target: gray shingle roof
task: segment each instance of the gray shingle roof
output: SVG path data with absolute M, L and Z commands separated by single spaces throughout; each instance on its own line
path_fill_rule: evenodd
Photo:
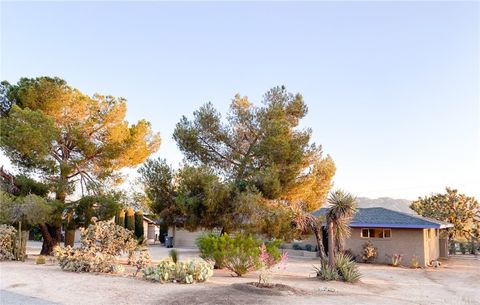
M 350 224 L 350 227 L 378 227 L 401 228 L 446 228 L 454 226 L 449 223 L 440 221 L 425 217 L 405 213 L 378 207 L 372 208 L 360 208 L 355 215 Z M 328 209 L 323 208 L 312 213 L 316 216 L 324 215 Z

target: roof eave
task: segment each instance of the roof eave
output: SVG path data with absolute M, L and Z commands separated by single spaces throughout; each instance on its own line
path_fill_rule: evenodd
M 350 227 L 355 228 L 395 228 L 416 229 L 437 228 L 441 228 L 441 226 L 432 224 L 433 225 L 425 225 L 405 224 L 391 224 L 371 223 L 356 223 L 352 224 L 351 222 Z

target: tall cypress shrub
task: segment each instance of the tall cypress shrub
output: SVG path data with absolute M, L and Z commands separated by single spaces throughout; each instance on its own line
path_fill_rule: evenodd
M 132 208 L 128 208 L 126 212 L 125 219 L 125 227 L 129 230 L 133 232 L 135 231 L 135 213 L 133 209 Z
M 143 216 L 143 212 L 142 211 L 139 211 L 135 212 L 135 234 L 138 240 L 139 239 L 144 237 Z
M 125 210 L 123 209 L 121 209 L 117 214 L 115 218 L 115 222 L 117 226 L 118 225 L 122 227 L 125 227 Z

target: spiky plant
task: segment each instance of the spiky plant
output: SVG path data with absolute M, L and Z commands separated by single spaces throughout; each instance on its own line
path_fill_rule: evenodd
M 327 201 L 330 206 L 326 214 L 327 223 L 328 227 L 328 262 L 331 268 L 335 268 L 335 234 L 336 228 L 342 228 L 342 230 L 349 230 L 348 224 L 356 211 L 356 198 L 349 193 L 345 192 L 341 190 L 336 190 L 335 192 L 331 193 Z

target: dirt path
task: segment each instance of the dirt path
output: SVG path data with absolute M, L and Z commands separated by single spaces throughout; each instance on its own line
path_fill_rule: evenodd
M 0 262 L 0 304 L 169 304 L 173 305 L 192 304 L 250 304 L 386 304 L 390 305 L 405 304 L 461 304 L 480 305 L 480 260 L 465 257 L 451 259 L 438 269 L 420 269 L 396 268 L 379 265 L 359 265 L 363 276 L 361 282 L 354 285 L 336 282 L 323 282 L 307 275 L 313 275 L 311 266 L 316 260 L 302 259 L 291 259 L 286 270 L 281 271 L 273 281 L 309 291 L 309 295 L 295 296 L 269 296 L 252 294 L 232 287 L 232 283 L 242 283 L 256 281 L 256 274 L 252 273 L 242 278 L 231 277 L 229 273 L 223 270 L 217 271 L 207 283 L 190 285 L 151 283 L 138 279 L 100 274 L 79 274 L 60 271 L 58 266 L 49 263 L 45 265 L 35 265 L 33 258 L 24 263 L 14 262 Z

